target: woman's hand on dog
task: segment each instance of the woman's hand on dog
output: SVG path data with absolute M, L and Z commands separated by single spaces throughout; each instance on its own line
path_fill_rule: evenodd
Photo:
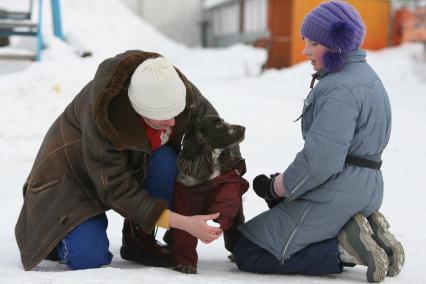
M 207 244 L 219 238 L 223 233 L 222 229 L 214 227 L 207 225 L 207 220 L 214 220 L 218 218 L 220 214 L 216 213 L 207 215 L 203 215 L 185 216 L 172 212 L 171 211 L 170 218 L 170 227 L 181 229 L 192 235 L 197 238 L 204 243 Z

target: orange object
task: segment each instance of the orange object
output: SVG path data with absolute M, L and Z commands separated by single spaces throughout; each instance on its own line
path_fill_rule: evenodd
M 414 11 L 413 24 L 413 31 L 411 40 L 414 41 L 421 41 L 425 42 L 426 40 L 426 8 L 418 8 Z
M 302 53 L 304 45 L 300 35 L 300 28 L 304 18 L 307 13 L 320 4 L 324 0 L 306 0 L 302 1 L 292 0 L 268 0 L 268 27 L 270 32 L 270 36 L 267 40 L 263 40 L 264 44 L 267 41 L 268 57 L 266 68 L 278 68 L 287 67 L 306 59 Z M 388 46 L 388 41 L 390 17 L 390 1 L 364 0 L 353 0 L 348 2 L 354 6 L 360 13 L 365 23 L 367 32 L 362 48 L 376 50 Z
M 405 42 L 412 41 L 426 41 L 426 8 L 418 8 L 413 11 L 409 10 L 405 8 L 401 8 L 395 12 L 395 16 L 393 29 L 392 36 L 392 42 L 395 46 Z

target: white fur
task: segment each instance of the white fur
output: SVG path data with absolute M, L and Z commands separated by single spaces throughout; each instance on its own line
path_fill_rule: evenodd
M 177 179 L 179 182 L 188 187 L 191 186 L 195 185 L 199 183 L 196 179 L 190 176 L 179 173 Z
M 220 175 L 221 174 L 219 160 L 218 160 L 221 154 L 224 150 L 225 149 L 215 149 L 211 151 L 211 152 L 213 163 L 213 172 L 209 179 L 210 180 Z M 192 186 L 200 183 L 198 180 L 190 176 L 179 173 L 177 179 L 178 181 L 186 186 Z
M 221 174 L 219 160 L 218 162 L 219 157 L 223 151 L 223 149 L 215 149 L 213 150 L 212 151 L 213 169 L 213 173 L 209 178 L 210 180 L 220 175 Z

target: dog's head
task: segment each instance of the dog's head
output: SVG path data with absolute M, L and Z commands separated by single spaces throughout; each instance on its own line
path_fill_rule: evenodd
M 222 119 L 216 116 L 206 116 L 198 119 L 194 122 L 191 128 L 186 134 L 184 138 L 181 151 L 178 157 L 177 165 L 179 172 L 178 180 L 186 184 L 197 184 L 208 180 L 217 171 L 224 172 L 232 163 L 232 154 L 231 147 L 239 143 L 244 139 L 245 131 L 244 126 L 228 124 Z

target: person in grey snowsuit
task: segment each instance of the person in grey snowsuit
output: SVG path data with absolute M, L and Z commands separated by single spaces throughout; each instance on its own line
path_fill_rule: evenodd
M 304 54 L 310 59 L 315 71 L 311 85 L 312 89 L 305 101 L 301 117 L 304 146 L 284 172 L 270 177 L 259 175 L 253 182 L 254 191 L 266 200 L 271 209 L 257 216 L 240 227 L 243 237 L 236 246 L 233 253 L 238 267 L 242 270 L 261 273 L 287 274 L 292 273 L 315 275 L 341 273 L 345 264 L 353 265 L 360 264 L 368 266 L 367 276 L 368 282 L 380 282 L 386 275 L 393 276 L 398 274 L 404 262 L 404 253 L 401 245 L 388 230 L 383 215 L 378 212 L 383 200 L 383 178 L 380 170 L 382 154 L 389 140 L 391 131 L 391 108 L 386 91 L 379 77 L 366 61 L 366 52 L 359 49 L 365 34 L 364 24 L 358 12 L 350 5 L 344 2 L 331 1 L 323 3 L 310 12 L 305 18 L 301 28 L 301 34 L 305 42 Z M 319 82 L 313 87 L 316 78 Z

